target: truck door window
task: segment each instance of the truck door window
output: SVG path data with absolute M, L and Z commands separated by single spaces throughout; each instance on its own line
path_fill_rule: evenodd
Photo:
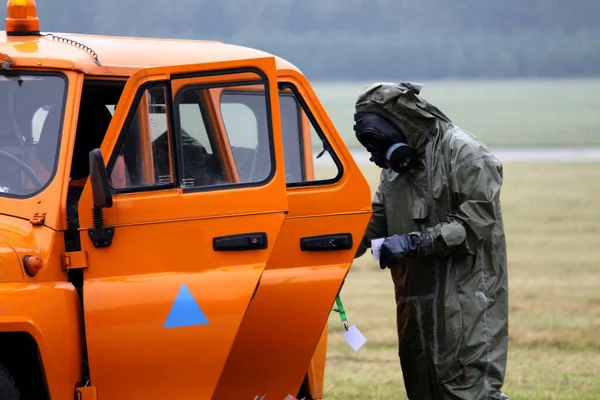
M 182 180 L 182 187 L 195 188 L 231 184 L 244 184 L 264 182 L 270 177 L 272 170 L 271 147 L 266 99 L 262 83 L 252 82 L 252 87 L 261 87 L 257 94 L 252 96 L 239 96 L 234 89 L 211 86 L 185 86 L 176 93 L 174 107 L 178 115 L 181 140 Z M 244 86 L 235 86 L 239 90 L 243 90 Z
M 244 79 L 234 84 L 229 76 L 221 86 L 217 83 L 203 84 L 174 81 L 173 98 L 165 83 L 154 83 L 142 89 L 134 102 L 107 168 L 115 192 L 126 192 L 151 189 L 181 187 L 185 189 L 202 188 L 226 185 L 264 183 L 272 176 L 273 165 L 270 118 L 263 84 L 257 76 L 255 80 Z M 259 91 L 251 96 L 239 96 L 237 92 L 248 87 Z M 177 154 L 177 166 L 174 162 L 173 154 Z M 168 114 L 171 109 L 173 113 L 172 119 Z M 174 171 L 178 171 L 178 182 Z
M 145 88 L 137 98 L 133 108 L 134 112 L 129 115 L 116 147 L 117 155 L 111 158 L 108 170 L 112 187 L 118 190 L 125 190 L 149 188 L 169 187 L 174 181 L 171 152 L 171 143 L 168 126 L 167 108 L 165 101 L 168 97 L 165 83 L 155 83 Z
M 329 183 L 335 182 L 341 175 L 341 164 L 334 153 L 317 123 L 300 94 L 288 84 L 284 84 L 285 89 L 280 90 L 279 100 L 280 104 L 282 129 L 285 158 L 286 179 L 288 186 L 300 186 Z

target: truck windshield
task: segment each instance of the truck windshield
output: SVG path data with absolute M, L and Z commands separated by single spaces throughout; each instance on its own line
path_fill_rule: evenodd
M 16 71 L 5 71 L 0 73 L 0 196 L 9 197 L 29 197 L 43 190 L 54 176 L 59 152 L 66 91 L 66 78 L 60 74 L 39 73 Z

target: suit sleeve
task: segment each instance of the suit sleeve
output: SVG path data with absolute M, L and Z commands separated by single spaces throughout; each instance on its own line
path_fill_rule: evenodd
M 478 147 L 468 143 L 453 151 L 454 157 L 450 157 L 450 190 L 452 194 L 452 210 L 445 221 L 428 230 L 432 242 L 429 251 L 443 256 L 455 252 L 469 254 L 474 254 L 480 243 L 490 235 L 495 226 L 500 211 L 500 194 L 503 181 L 503 172 L 501 163 L 487 150 L 480 153 Z

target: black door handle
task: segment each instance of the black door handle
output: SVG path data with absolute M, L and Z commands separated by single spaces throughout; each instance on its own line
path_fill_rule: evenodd
M 255 233 L 240 234 L 234 235 L 217 237 L 213 238 L 213 250 L 218 251 L 236 251 L 259 250 L 267 248 L 268 242 L 266 233 L 262 232 L 257 232 Z
M 300 238 L 300 246 L 302 251 L 333 251 L 348 250 L 352 249 L 353 243 L 351 234 L 346 233 L 344 234 L 335 234 L 316 236 Z

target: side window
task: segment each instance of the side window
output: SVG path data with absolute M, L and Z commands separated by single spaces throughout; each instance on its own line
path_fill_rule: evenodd
M 297 98 L 298 94 L 290 89 L 280 91 L 279 97 L 281 116 L 285 163 L 287 185 L 292 186 L 330 182 L 338 178 L 341 172 L 334 154 L 320 130 L 312 123 L 306 108 Z
M 265 182 L 270 176 L 273 167 L 271 150 L 269 116 L 263 84 L 253 81 L 247 85 L 223 88 L 216 85 L 205 86 L 191 85 L 182 87 L 175 96 L 174 106 L 180 139 L 180 159 L 182 163 L 182 187 L 193 188 L 231 184 L 244 184 Z
M 172 184 L 174 180 L 171 155 L 171 141 L 169 133 L 166 107 L 167 91 L 164 83 L 155 83 L 145 89 L 134 106 L 135 112 L 129 115 L 115 150 L 116 154 L 111 160 L 108 172 L 111 179 L 111 186 L 116 189 L 131 189 L 149 187 L 159 187 Z

